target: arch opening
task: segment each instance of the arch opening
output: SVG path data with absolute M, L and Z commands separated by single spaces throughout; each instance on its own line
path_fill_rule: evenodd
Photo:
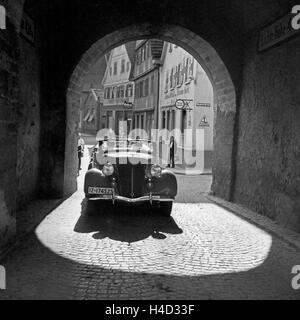
M 82 91 L 83 84 L 82 79 L 99 59 L 114 48 L 129 42 L 144 39 L 158 39 L 175 44 L 182 48 L 194 57 L 199 63 L 208 77 L 213 88 L 213 106 L 214 110 L 213 141 L 214 149 L 212 165 L 212 177 L 213 175 L 212 192 L 216 195 L 226 199 L 230 199 L 230 194 L 233 176 L 232 167 L 232 157 L 234 138 L 234 127 L 236 108 L 236 93 L 234 85 L 230 75 L 223 61 L 214 48 L 202 38 L 190 31 L 180 26 L 166 26 L 154 30 L 147 25 L 135 25 L 117 31 L 107 35 L 96 42 L 86 51 L 75 68 L 70 78 L 67 93 L 67 111 L 65 151 L 64 186 L 64 194 L 69 194 L 75 191 L 77 187 L 76 183 L 77 173 L 77 140 L 79 117 L 80 96 Z

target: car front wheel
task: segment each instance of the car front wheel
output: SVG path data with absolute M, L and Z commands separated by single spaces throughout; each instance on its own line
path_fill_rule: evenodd
M 167 216 L 167 217 L 171 216 L 172 209 L 173 203 L 172 201 L 168 201 L 166 202 L 161 202 L 160 205 L 160 211 L 163 216 Z
M 86 212 L 87 215 L 90 216 L 95 215 L 97 210 L 96 203 L 97 202 L 87 199 Z

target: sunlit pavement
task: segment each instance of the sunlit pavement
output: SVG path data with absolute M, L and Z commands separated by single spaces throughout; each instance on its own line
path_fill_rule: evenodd
M 0 291 L 0 299 L 178 299 L 300 299 L 300 291 L 293 290 L 291 285 L 292 277 L 291 270 L 294 265 L 300 264 L 300 251 L 293 246 L 233 213 L 208 200 L 205 194 L 209 189 L 211 176 L 177 176 L 180 191 L 172 213 L 172 218 L 166 218 L 151 214 L 143 209 L 120 209 L 112 213 L 101 213 L 100 207 L 97 215 L 89 217 L 85 214 L 86 205 L 82 188 L 84 173 L 82 171 L 78 179 L 79 190 L 47 216 L 32 235 L 19 247 L 9 255 L 3 263 L 7 272 L 7 291 Z M 87 148 L 82 168 L 87 168 L 88 156 Z

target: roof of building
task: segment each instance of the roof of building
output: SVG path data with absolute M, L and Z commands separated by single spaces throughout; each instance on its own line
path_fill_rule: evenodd
M 125 49 L 130 62 L 131 68 L 130 72 L 132 72 L 131 71 L 134 66 L 135 56 L 135 51 L 136 41 L 131 41 L 133 42 L 128 42 L 124 44 Z M 102 79 L 102 84 L 103 86 L 105 82 L 110 68 L 113 56 L 114 50 L 123 46 L 123 45 L 120 46 L 115 48 L 111 50 L 107 63 L 106 69 L 104 75 Z M 129 77 L 130 75 L 130 74 L 129 72 Z M 123 80 L 122 82 L 124 82 Z
M 164 41 L 159 39 L 151 39 L 150 42 L 151 50 L 153 59 L 160 59 L 161 57 L 162 52 L 164 43 Z
M 137 50 L 143 45 L 147 43 L 147 42 L 150 44 L 152 59 L 159 60 L 161 59 L 161 57 L 164 45 L 164 41 L 159 39 L 148 39 L 150 40 L 145 39 L 144 40 L 140 40 L 136 41 L 135 51 L 134 56 L 134 62 L 133 60 L 130 76 L 130 80 L 134 80 L 134 71 L 136 55 Z
M 83 81 L 83 91 L 87 91 L 91 89 L 92 88 L 101 88 L 102 86 L 102 79 L 105 73 L 107 65 L 107 57 L 103 56 L 93 65 L 93 66 L 89 71 L 84 77 L 82 81 Z
M 127 52 L 131 65 L 131 67 L 133 67 L 135 58 L 135 53 L 136 41 L 131 41 L 133 42 L 127 42 L 125 45 Z

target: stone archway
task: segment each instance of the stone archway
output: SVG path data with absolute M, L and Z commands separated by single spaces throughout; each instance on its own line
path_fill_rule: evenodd
M 98 59 L 113 48 L 127 42 L 145 38 L 158 38 L 178 45 L 194 56 L 198 61 L 206 72 L 213 86 L 214 91 L 215 111 L 214 142 L 213 177 L 212 192 L 222 198 L 229 199 L 233 181 L 234 173 L 232 163 L 232 157 L 234 146 L 234 129 L 236 110 L 236 91 L 231 77 L 224 63 L 214 48 L 206 41 L 194 33 L 180 26 L 172 25 L 163 25 L 155 26 L 148 24 L 142 24 L 140 25 L 133 25 L 119 30 L 109 34 L 99 40 L 90 47 L 82 57 L 72 74 L 70 78 L 67 94 L 67 120 L 65 154 L 64 181 L 64 194 L 68 194 L 76 190 L 76 168 L 77 164 L 76 151 L 77 130 L 79 115 L 79 108 L 81 88 L 82 84 L 81 79 L 89 70 Z

